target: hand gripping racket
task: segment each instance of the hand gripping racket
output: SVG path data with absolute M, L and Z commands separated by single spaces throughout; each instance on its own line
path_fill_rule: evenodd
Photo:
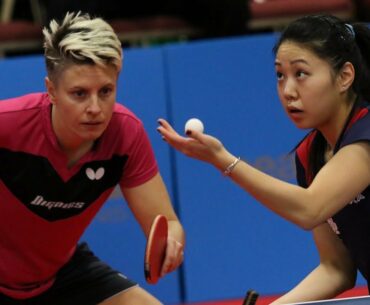
M 151 284 L 156 284 L 160 276 L 161 269 L 165 258 L 166 251 L 167 245 L 168 229 L 168 225 L 167 218 L 162 215 L 158 215 L 154 220 L 151 227 L 147 243 L 145 252 L 144 265 L 144 271 L 145 277 L 147 282 Z

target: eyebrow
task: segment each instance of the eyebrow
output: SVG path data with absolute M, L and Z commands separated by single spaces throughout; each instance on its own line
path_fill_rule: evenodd
M 89 85 L 87 84 L 88 85 L 82 84 L 73 84 L 73 86 L 68 89 L 81 89 L 85 90 L 86 88 L 89 89 Z M 115 86 L 115 83 L 113 82 L 107 82 L 103 84 L 99 87 L 101 88 Z
M 297 59 L 290 61 L 290 63 L 291 65 L 299 63 L 303 63 L 304 64 L 309 65 L 309 64 L 306 60 L 302 59 Z M 277 61 L 275 61 L 275 65 L 280 66 L 281 66 L 281 63 Z

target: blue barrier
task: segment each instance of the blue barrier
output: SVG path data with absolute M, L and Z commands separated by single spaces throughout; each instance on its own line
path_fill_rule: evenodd
M 315 255 L 310 235 L 277 217 L 258 204 L 254 200 L 211 167 L 177 154 L 176 168 L 178 172 L 181 216 L 188 235 L 188 246 L 185 265 L 185 281 L 188 300 L 195 301 L 241 297 L 248 288 L 253 288 L 263 294 L 280 292 L 286 290 L 304 276 L 314 265 Z M 171 83 L 171 98 L 173 110 L 173 122 L 176 128 L 181 131 L 186 120 L 193 116 L 201 118 L 205 124 L 206 132 L 219 137 L 230 150 L 248 160 L 269 173 L 286 180 L 294 180 L 294 171 L 291 158 L 286 155 L 304 134 L 294 127 L 285 116 L 276 94 L 276 83 L 271 49 L 275 40 L 275 35 L 261 36 L 203 42 L 180 46 L 166 47 L 166 53 Z

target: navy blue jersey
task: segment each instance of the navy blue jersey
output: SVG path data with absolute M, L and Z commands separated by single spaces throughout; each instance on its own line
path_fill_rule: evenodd
M 342 209 L 330 218 L 327 221 L 333 230 L 344 243 L 348 249 L 357 267 L 368 282 L 368 287 L 370 280 L 370 187 L 367 187 Z M 346 145 L 362 141 L 370 142 L 370 114 L 368 108 L 360 108 L 354 114 L 347 126 L 343 134 L 337 142 L 334 154 Z M 296 151 L 296 160 L 297 180 L 299 185 L 306 188 L 312 180 L 308 172 L 308 158 L 310 151 L 311 144 L 317 133 L 314 131 L 299 145 Z

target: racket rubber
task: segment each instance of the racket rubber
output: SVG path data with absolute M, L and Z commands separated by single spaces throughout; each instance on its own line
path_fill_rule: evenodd
M 167 245 L 168 229 L 168 225 L 167 218 L 162 215 L 157 215 L 152 224 L 147 243 L 145 252 L 144 267 L 144 273 L 146 281 L 150 284 L 156 284 L 160 276 L 161 269 L 165 258 L 166 249 Z

